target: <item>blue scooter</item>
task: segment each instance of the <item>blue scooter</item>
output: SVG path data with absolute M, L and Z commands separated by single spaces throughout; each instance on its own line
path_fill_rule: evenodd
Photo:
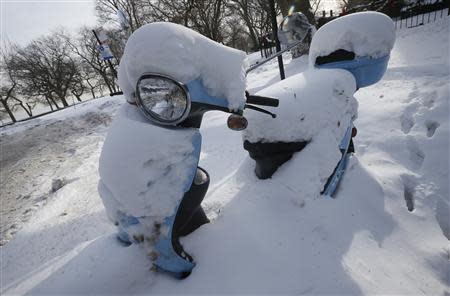
M 209 221 L 201 206 L 202 201 L 208 189 L 210 179 L 206 170 L 198 166 L 200 155 L 202 138 L 199 130 L 205 113 L 212 110 L 230 113 L 227 124 L 231 130 L 244 130 L 249 123 L 243 115 L 245 109 L 251 109 L 276 119 L 275 114 L 259 106 L 277 107 L 279 103 L 278 99 L 262 95 L 243 94 L 243 103 L 237 108 L 230 109 L 227 98 L 210 95 L 202 80 L 197 78 L 184 84 L 166 73 L 142 72 L 132 90 L 124 94 L 129 104 L 125 104 L 113 122 L 104 144 L 100 160 L 100 174 L 99 191 L 109 217 L 119 229 L 118 238 L 124 244 L 139 244 L 143 246 L 155 269 L 169 273 L 178 278 L 186 278 L 195 266 L 195 261 L 183 248 L 179 238 L 187 235 Z M 313 67 L 321 69 L 342 69 L 350 72 L 358 88 L 373 84 L 382 77 L 386 69 L 389 55 L 374 59 L 356 56 L 350 51 L 338 49 L 329 55 L 316 57 Z M 302 150 L 309 143 L 305 141 L 289 142 L 271 142 L 263 139 L 257 142 L 244 141 L 244 149 L 249 151 L 250 157 L 256 160 L 255 174 L 262 179 L 270 178 L 278 168 L 289 160 L 293 154 Z M 324 187 L 322 194 L 331 196 L 335 193 L 346 167 L 348 155 L 354 151 L 352 139 L 356 134 L 356 130 L 350 120 L 339 146 L 342 156 Z

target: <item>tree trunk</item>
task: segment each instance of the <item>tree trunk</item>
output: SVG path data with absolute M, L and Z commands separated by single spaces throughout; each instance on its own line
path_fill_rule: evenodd
M 96 99 L 94 98 L 96 98 L 94 90 L 94 86 L 90 83 L 89 79 L 86 79 L 87 84 L 89 85 L 90 91 L 92 95 L 92 98 Z
M 49 106 L 52 112 L 53 111 L 54 111 L 51 101 L 46 97 L 45 96 L 46 101 Z
M 14 124 L 17 121 L 14 115 L 8 105 L 6 100 L 1 100 L 2 103 L 5 110 L 6 110 L 12 121 Z
M 60 99 L 62 103 L 64 108 L 69 106 L 69 105 L 65 97 L 61 96 L 63 97 L 60 97 Z
M 26 105 L 27 107 L 25 108 L 24 106 L 24 108 L 26 112 L 29 116 L 30 117 L 34 116 L 33 115 L 32 110 L 33 109 L 27 102 Z
M 80 95 L 74 94 L 74 95 L 76 98 L 78 102 L 82 102 L 81 97 Z

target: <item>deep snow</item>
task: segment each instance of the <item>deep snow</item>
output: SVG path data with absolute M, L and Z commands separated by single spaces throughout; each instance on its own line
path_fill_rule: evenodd
M 87 136 L 74 137 L 65 145 L 85 153 L 75 153 L 61 162 L 62 173 L 48 178 L 59 178 L 63 175 L 74 180 L 53 193 L 44 207 L 39 208 L 11 241 L 1 248 L 2 293 L 9 294 L 133 294 L 264 293 L 315 294 L 449 294 L 449 175 L 449 21 L 446 17 L 441 21 L 412 29 L 399 30 L 388 71 L 382 81 L 375 85 L 358 91 L 355 96 L 359 103 L 358 135 L 355 141 L 356 149 L 335 200 L 303 196 L 301 185 L 318 180 L 308 180 L 308 152 L 298 154 L 269 180 L 257 180 L 253 173 L 253 163 L 242 148 L 241 134 L 226 128 L 226 115 L 214 112 L 207 115 L 202 128 L 203 144 L 200 165 L 209 171 L 212 181 L 204 203 L 212 222 L 182 240 L 185 249 L 194 256 L 197 266 L 190 277 L 182 281 L 151 272 L 141 250 L 137 246 L 124 247 L 115 242 L 115 228 L 108 221 L 96 187 L 98 180 L 97 168 L 101 138 L 87 146 L 83 140 Z M 276 81 L 278 75 L 275 61 L 248 75 L 249 88 L 253 92 Z M 2 147 L 9 152 L 14 146 L 4 146 L 9 138 L 32 137 L 38 128 L 30 129 L 34 124 L 2 128 Z M 288 76 L 307 69 L 307 56 L 290 62 L 286 67 Z M 86 103 L 80 113 L 73 112 L 71 118 L 82 118 L 89 111 L 99 112 L 98 104 Z M 47 192 L 49 185 L 30 171 L 31 178 L 38 181 L 36 191 Z M 57 119 L 44 117 L 39 123 L 43 128 L 61 122 Z M 109 111 L 115 110 L 118 97 L 97 102 L 110 105 Z M 94 125 L 91 132 L 98 136 L 106 134 L 103 125 Z M 63 138 L 64 130 L 50 130 L 54 138 Z M 20 165 L 16 155 L 10 167 Z M 22 194 L 19 186 L 15 186 L 15 195 Z M 2 201 L 4 179 L 2 175 Z

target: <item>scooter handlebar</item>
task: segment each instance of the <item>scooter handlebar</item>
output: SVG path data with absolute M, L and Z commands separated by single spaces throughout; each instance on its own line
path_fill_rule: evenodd
M 250 104 L 260 105 L 265 106 L 278 107 L 279 105 L 279 100 L 274 98 L 260 96 L 250 95 L 247 92 L 246 98 L 247 96 L 247 103 Z

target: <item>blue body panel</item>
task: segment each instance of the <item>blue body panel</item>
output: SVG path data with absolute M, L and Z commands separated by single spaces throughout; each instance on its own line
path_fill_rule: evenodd
M 221 107 L 228 108 L 228 100 L 223 98 L 219 98 L 212 96 L 209 95 L 206 91 L 201 81 L 197 79 L 190 82 L 186 84 L 187 88 L 188 88 L 190 97 L 192 102 L 202 103 Z
M 322 194 L 328 196 L 332 197 L 336 190 L 345 172 L 347 166 L 348 158 L 348 150 L 350 143 L 352 134 L 353 124 L 351 121 L 339 146 L 340 152 L 341 150 L 342 155 L 341 159 L 337 165 L 333 174 L 330 178 L 331 178 L 329 182 L 324 190 Z
M 380 80 L 383 76 L 386 71 L 388 63 L 390 57 L 391 56 L 387 55 L 382 57 L 377 58 L 363 57 L 358 57 L 353 60 L 345 61 L 334 62 L 320 65 L 316 65 L 317 68 L 321 69 L 344 69 L 350 71 L 354 75 L 356 82 L 358 88 L 365 87 L 374 84 Z
M 167 236 L 163 236 L 156 242 L 155 247 L 159 257 L 155 260 L 155 265 L 163 270 L 177 274 L 177 273 L 190 272 L 194 268 L 195 264 L 179 256 L 173 248 L 172 241 L 172 233 L 175 220 L 181 200 L 180 200 L 173 215 L 165 218 L 164 223 L 168 228 Z M 194 138 L 193 144 L 194 148 L 193 154 L 197 160 L 190 170 L 190 175 L 187 182 L 184 185 L 183 192 L 187 192 L 190 188 L 193 182 L 197 169 L 200 156 L 201 146 L 201 135 L 199 132 L 198 137 Z
M 181 257 L 177 254 L 173 248 L 172 241 L 172 233 L 176 215 L 178 211 L 178 208 L 182 201 L 180 200 L 174 212 L 174 214 L 164 219 L 164 223 L 167 228 L 167 235 L 162 235 L 155 244 L 155 249 L 158 253 L 158 257 L 154 263 L 159 268 L 165 271 L 173 273 L 177 276 L 185 272 L 189 272 L 194 268 L 195 263 Z M 127 244 L 138 243 L 128 235 L 127 229 L 139 224 L 140 224 L 140 217 L 136 217 L 125 215 L 119 218 L 118 235 L 118 239 Z M 198 163 L 200 156 L 202 138 L 199 132 L 196 137 L 193 138 L 192 144 L 194 148 L 192 155 L 196 157 L 196 162 L 191 165 L 190 174 L 183 185 L 183 193 L 187 192 L 190 188 L 194 179 L 197 169 Z

